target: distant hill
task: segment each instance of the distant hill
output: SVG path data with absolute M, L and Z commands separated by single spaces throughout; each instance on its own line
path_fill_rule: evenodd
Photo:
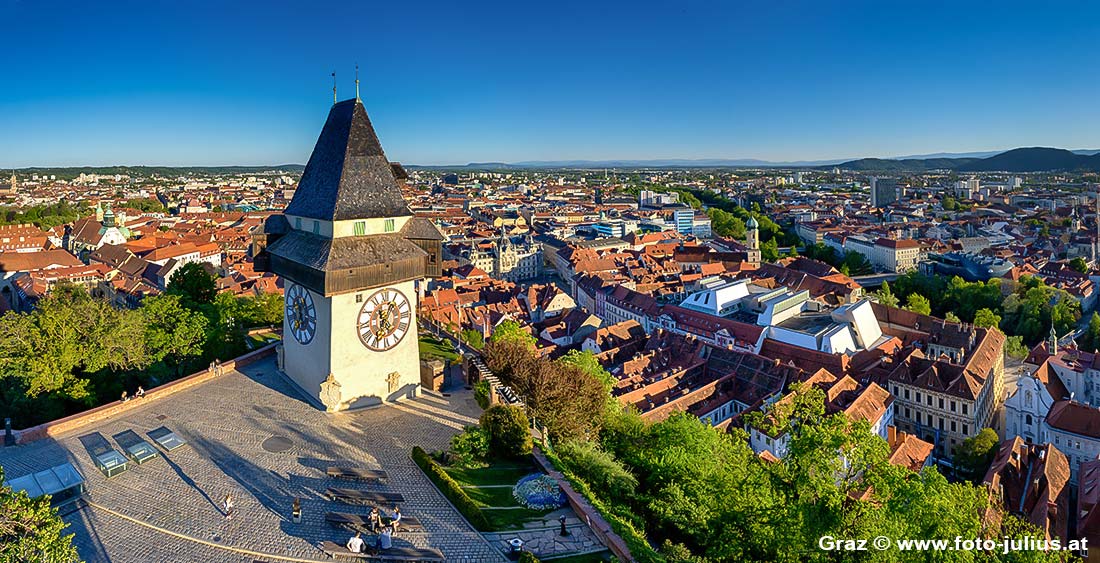
M 917 172 L 942 169 L 963 172 L 987 172 L 998 171 L 1026 173 L 1031 172 L 1100 172 L 1100 154 L 1084 151 L 1076 152 L 1064 149 L 1040 147 L 1014 149 L 983 158 L 937 158 L 915 159 L 889 159 L 867 158 L 850 161 L 835 165 L 839 168 L 858 171 Z
M 169 177 L 184 176 L 194 174 L 247 174 L 276 171 L 293 172 L 300 172 L 304 170 L 304 165 L 298 164 L 282 164 L 267 166 L 185 166 L 181 167 L 161 166 L 133 166 L 73 167 L 35 167 L 16 169 L 18 175 L 37 174 L 54 175 L 62 179 L 72 179 L 77 177 L 81 174 L 120 175 L 148 177 L 155 175 Z

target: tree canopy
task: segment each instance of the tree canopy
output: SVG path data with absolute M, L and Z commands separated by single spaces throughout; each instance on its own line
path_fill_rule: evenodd
M 50 504 L 49 497 L 40 497 L 32 500 L 24 491 L 15 492 L 4 484 L 4 471 L 0 467 L 0 562 L 5 563 L 39 562 L 44 563 L 67 563 L 79 561 L 77 552 L 72 543 L 73 534 L 63 534 L 67 525 Z

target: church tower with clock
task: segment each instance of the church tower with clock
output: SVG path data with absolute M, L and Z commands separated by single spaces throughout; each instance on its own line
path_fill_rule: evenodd
M 271 216 L 254 239 L 254 258 L 257 269 L 276 273 L 283 278 L 286 304 L 279 368 L 314 402 L 331 411 L 352 409 L 415 395 L 420 379 L 416 316 L 420 283 L 426 278 L 440 275 L 442 237 L 430 220 L 412 216 L 360 99 L 334 103 L 293 197 L 283 214 Z

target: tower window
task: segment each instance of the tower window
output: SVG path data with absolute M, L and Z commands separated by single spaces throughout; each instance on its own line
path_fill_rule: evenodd
M 356 221 L 354 224 L 354 236 L 364 236 L 366 233 L 366 221 Z
M 361 303 L 363 299 L 363 295 L 360 293 L 361 294 L 356 294 L 355 299 L 356 303 Z
M 384 227 L 385 232 L 393 232 L 395 229 L 395 219 L 386 219 Z

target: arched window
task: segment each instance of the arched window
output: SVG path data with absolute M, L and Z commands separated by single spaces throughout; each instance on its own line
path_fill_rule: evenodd
M 1027 426 L 1031 426 L 1033 422 L 1032 415 L 1028 414 L 1027 414 L 1025 418 L 1025 423 Z
M 1025 406 L 1029 406 L 1028 407 L 1032 406 L 1032 393 L 1029 391 L 1025 393 Z

